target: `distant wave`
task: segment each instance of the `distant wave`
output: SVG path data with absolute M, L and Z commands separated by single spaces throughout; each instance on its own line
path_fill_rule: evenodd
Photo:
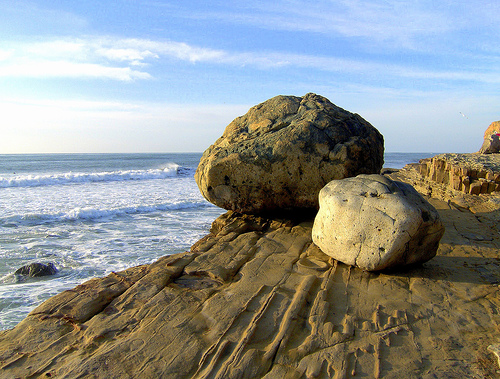
M 21 215 L 16 215 L 0 218 L 0 226 L 9 227 L 15 227 L 21 225 L 36 225 L 56 223 L 61 222 L 84 221 L 90 221 L 106 219 L 128 215 L 150 213 L 162 211 L 171 211 L 210 206 L 209 202 L 203 201 L 186 202 L 170 203 L 148 205 L 142 205 L 119 208 L 111 209 L 77 208 L 71 210 L 67 212 L 62 212 L 54 214 L 43 214 L 36 213 Z
M 89 173 L 75 173 L 71 172 L 58 174 L 46 175 L 21 175 L 8 178 L 0 177 L 0 188 L 19 187 L 33 187 L 95 182 L 108 182 L 134 180 L 141 180 L 164 179 L 177 176 L 179 173 L 183 176 L 190 172 L 190 169 L 182 168 L 175 163 L 171 163 L 160 169 L 138 170 L 131 170 Z

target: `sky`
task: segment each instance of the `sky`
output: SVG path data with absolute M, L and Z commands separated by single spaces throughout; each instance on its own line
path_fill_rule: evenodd
M 327 97 L 334 104 L 362 116 L 384 135 L 386 152 L 475 152 L 480 148 L 484 132 L 490 123 L 500 119 L 500 1 L 416 0 L 328 0 L 302 1 L 294 0 L 252 1 L 82 0 L 0 0 L 0 154 L 31 153 L 202 152 L 218 138 L 233 119 L 246 113 L 250 107 L 277 95 L 301 96 L 311 92 Z

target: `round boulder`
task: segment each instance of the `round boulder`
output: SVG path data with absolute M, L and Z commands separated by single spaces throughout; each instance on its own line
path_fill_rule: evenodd
M 250 109 L 246 115 L 237 118 L 227 126 L 222 136 L 204 152 L 194 177 L 202 194 L 207 200 L 224 209 L 247 213 L 261 213 L 278 209 L 318 208 L 318 192 L 329 181 L 362 174 L 379 173 L 383 164 L 383 137 L 374 127 L 361 117 L 338 107 L 322 96 L 310 93 L 303 97 L 287 96 L 277 96 Z
M 320 209 L 315 219 L 312 231 L 312 240 L 326 254 L 344 263 L 369 271 L 374 271 L 425 262 L 435 256 L 438 248 L 439 242 L 444 232 L 444 227 L 435 208 L 428 202 L 409 184 L 391 180 L 381 175 L 358 175 L 360 176 L 330 182 L 320 191 L 319 198 Z

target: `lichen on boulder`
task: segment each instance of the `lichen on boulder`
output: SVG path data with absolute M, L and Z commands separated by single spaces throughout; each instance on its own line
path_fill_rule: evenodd
M 322 96 L 310 93 L 303 97 L 287 96 L 277 96 L 251 108 L 246 115 L 237 118 L 227 126 L 222 136 L 204 152 L 195 175 L 200 191 L 207 200 L 224 209 L 247 213 L 262 213 L 279 209 L 318 209 L 318 192 L 329 181 L 362 174 L 379 173 L 382 167 L 384 147 L 382 135 L 369 123 L 360 116 L 338 107 Z

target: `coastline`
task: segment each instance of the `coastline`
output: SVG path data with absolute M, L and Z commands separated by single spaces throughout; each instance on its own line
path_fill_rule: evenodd
M 70 289 L 94 277 L 99 277 L 137 265 L 151 263 L 165 255 L 184 251 L 207 233 L 213 220 L 225 211 L 205 201 L 192 178 L 202 154 L 49 154 L 4 156 L 0 161 L 0 202 L 0 237 L 2 241 L 0 248 L 0 295 L 4 300 L 0 305 L 0 330 L 13 328 L 32 310 L 42 302 L 64 290 Z M 54 276 L 38 280 L 17 281 L 14 273 L 18 268 L 41 260 L 54 263 L 60 272 Z M 428 153 L 385 153 L 385 159 L 396 168 L 426 157 Z M 177 175 L 160 179 L 165 168 L 179 165 Z
M 36 309 L 14 329 L 0 332 L 0 374 L 25 377 L 157 377 L 198 378 L 221 377 L 350 377 L 362 374 L 377 378 L 468 377 L 488 378 L 496 375 L 499 363 L 487 347 L 498 342 L 500 265 L 498 258 L 500 243 L 498 224 L 500 217 L 493 195 L 469 195 L 427 183 L 426 191 L 433 185 L 431 202 L 441 215 L 446 228 L 437 256 L 422 266 L 399 271 L 370 273 L 337 262 L 323 254 L 310 240 L 311 219 L 287 220 L 245 216 L 229 212 L 215 220 L 210 233 L 192 246 L 191 251 L 161 258 L 153 264 L 136 267 L 88 282 L 51 298 Z M 389 175 L 397 179 L 417 183 L 409 168 Z

